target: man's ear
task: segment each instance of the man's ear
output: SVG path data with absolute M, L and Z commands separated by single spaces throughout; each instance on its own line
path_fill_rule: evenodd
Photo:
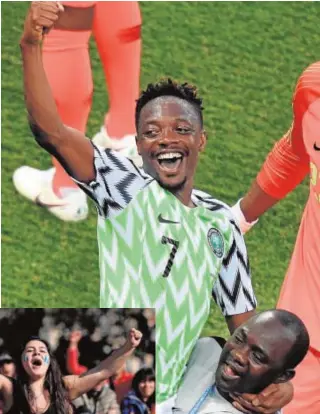
M 290 381 L 295 375 L 295 371 L 292 369 L 288 369 L 281 375 L 274 380 L 273 383 L 282 383 Z
M 204 149 L 206 145 L 207 139 L 207 134 L 205 130 L 202 130 L 200 138 L 199 151 L 200 152 L 202 152 Z

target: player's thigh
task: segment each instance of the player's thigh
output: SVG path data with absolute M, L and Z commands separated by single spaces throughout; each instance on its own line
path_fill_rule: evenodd
M 83 2 L 62 2 L 64 10 L 55 26 L 56 29 L 65 30 L 91 30 L 93 21 L 94 11 L 96 2 L 89 2 L 85 1 Z
M 294 390 L 294 399 L 290 404 L 283 409 L 283 414 L 298 414 L 296 413 L 311 414 L 320 413 L 320 353 L 311 349 L 310 349 L 302 362 L 296 369 L 296 375 L 293 380 Z

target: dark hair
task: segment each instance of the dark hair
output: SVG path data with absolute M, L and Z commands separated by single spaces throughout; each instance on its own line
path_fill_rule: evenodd
M 274 310 L 275 316 L 279 321 L 291 334 L 295 335 L 295 341 L 291 348 L 286 357 L 285 364 L 285 369 L 292 369 L 296 367 L 304 358 L 307 353 L 309 347 L 310 341 L 308 332 L 306 327 L 300 318 L 296 315 L 288 311 L 281 309 Z
M 153 369 L 151 368 L 141 368 L 134 376 L 132 382 L 132 388 L 138 397 L 138 398 L 142 399 L 142 396 L 139 390 L 139 386 L 140 382 L 148 380 L 149 381 L 155 381 L 155 374 Z M 149 407 L 150 409 L 151 405 L 155 402 L 155 391 L 148 399 L 146 403 Z
M 153 84 L 153 83 L 148 84 L 147 89 L 141 92 L 140 96 L 136 103 L 135 118 L 136 128 L 138 131 L 138 125 L 139 121 L 140 113 L 142 109 L 146 104 L 152 100 L 161 96 L 172 96 L 180 98 L 185 100 L 192 104 L 196 110 L 200 118 L 201 126 L 203 125 L 203 119 L 202 112 L 204 108 L 202 106 L 202 99 L 197 96 L 197 91 L 196 87 L 190 84 L 186 83 L 180 84 L 169 78 L 166 80 L 162 80 L 157 83 Z
M 46 375 L 44 386 L 49 392 L 50 396 L 50 404 L 54 407 L 56 414 L 65 414 L 71 411 L 71 406 L 58 363 L 52 352 L 48 343 L 44 340 L 36 336 L 33 336 L 27 339 L 22 347 L 21 354 L 25 348 L 26 344 L 32 340 L 36 340 L 40 341 L 46 345 L 50 358 L 50 363 Z M 13 401 L 19 408 L 20 412 L 26 413 L 31 411 L 29 403 L 31 396 L 29 385 L 29 377 L 23 366 L 20 357 L 17 361 L 17 396 L 18 401 Z

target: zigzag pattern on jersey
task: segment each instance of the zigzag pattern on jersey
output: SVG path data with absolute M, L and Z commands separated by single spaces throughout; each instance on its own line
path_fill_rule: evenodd
M 194 229 L 193 223 L 186 222 L 185 230 L 189 236 L 182 241 L 174 260 L 175 271 L 181 275 L 179 279 L 170 276 L 165 280 L 162 276 L 171 252 L 170 245 L 160 245 L 160 241 L 163 234 L 174 239 L 178 236 L 168 230 L 169 226 L 157 222 L 158 212 L 164 211 L 169 218 L 181 217 L 181 212 L 184 208 L 178 203 L 168 204 L 167 197 L 164 191 L 156 183 L 150 185 L 138 194 L 126 209 L 125 214 L 120 214 L 106 221 L 102 217 L 99 221 L 100 241 L 110 240 L 108 243 L 100 242 L 101 271 L 101 306 L 106 307 L 114 306 L 151 307 L 157 308 L 157 326 L 163 326 L 163 330 L 157 328 L 157 339 L 158 343 L 170 344 L 170 353 L 166 348 L 162 358 L 158 360 L 158 374 L 160 382 L 168 392 L 175 383 L 172 379 L 180 377 L 185 361 L 185 355 L 190 354 L 193 344 L 193 339 L 198 337 L 209 312 L 210 304 L 210 293 L 212 286 L 204 281 L 208 272 L 209 262 L 211 271 L 213 266 L 210 259 L 204 260 L 200 267 L 195 266 L 195 257 L 201 253 L 201 231 L 207 233 L 207 229 L 198 226 Z M 185 307 L 190 307 L 190 316 L 186 317 Z M 168 355 L 173 355 L 173 364 L 168 361 Z M 136 254 L 132 254 L 132 249 L 137 246 Z M 188 272 L 190 277 L 183 278 Z M 190 297 L 188 292 L 194 292 Z M 105 270 L 107 263 L 109 270 Z
M 236 309 L 240 298 L 242 298 L 250 304 L 250 308 L 256 308 L 257 304 L 254 294 L 251 282 L 249 259 L 247 253 L 243 238 L 240 231 L 237 227 L 233 220 L 229 220 L 235 230 L 233 233 L 234 237 L 231 247 L 227 255 L 222 262 L 222 267 L 220 271 L 218 279 L 214 287 L 213 292 L 214 299 L 219 305 L 224 315 L 230 313 L 230 307 Z M 226 275 L 232 274 L 237 275 L 231 279 Z
M 240 235 L 236 236 L 234 228 L 230 222 L 231 215 L 227 206 L 200 191 L 193 191 L 192 199 L 199 208 L 191 209 L 183 205 L 169 192 L 160 187 L 158 183 L 140 171 L 127 159 L 109 150 L 95 149 L 95 165 L 97 176 L 95 181 L 84 187 L 98 205 L 99 214 L 98 225 L 98 237 L 101 280 L 100 293 L 100 307 L 126 307 L 157 308 L 157 372 L 157 398 L 160 403 L 174 394 L 183 372 L 185 364 L 208 316 L 210 305 L 210 299 L 213 287 L 218 303 L 225 314 L 241 313 L 251 306 L 252 289 L 250 285 L 250 275 L 246 274 L 247 256 L 237 244 L 243 242 Z M 226 251 L 224 257 L 219 259 L 212 250 L 207 240 L 209 228 L 217 228 L 223 236 Z M 164 236 L 167 240 L 180 241 L 174 256 L 171 243 L 160 243 Z M 158 217 L 160 213 L 166 218 L 178 224 L 159 223 Z M 172 266 L 166 277 L 162 277 L 168 263 Z M 236 248 L 230 249 L 236 237 Z M 239 291 L 240 284 L 246 288 Z M 242 256 L 242 265 L 239 256 L 239 251 Z M 249 282 L 243 282 L 244 276 Z
M 98 147 L 92 143 L 94 150 L 94 164 L 96 172 L 96 179 L 88 185 L 77 181 L 77 182 L 90 198 L 92 198 L 96 204 L 99 215 L 103 217 L 111 217 L 120 213 L 130 202 L 136 194 L 153 180 L 153 179 L 142 170 L 138 169 L 131 160 L 112 150 Z
M 165 192 L 156 182 L 152 182 L 149 186 L 140 191 L 123 213 L 112 217 L 108 220 L 99 219 L 101 274 L 101 307 L 157 307 L 157 377 L 158 401 L 163 400 L 174 394 L 183 372 L 185 364 L 208 316 L 210 305 L 210 298 L 214 280 L 212 276 L 219 273 L 222 264 L 212 252 L 207 241 L 207 232 L 213 224 L 224 234 L 229 255 L 225 258 L 229 265 L 237 260 L 236 249 L 228 250 L 235 242 L 226 206 L 210 198 L 200 199 L 196 190 L 193 194 L 193 198 L 196 203 L 202 205 L 205 209 L 189 209 L 184 206 L 173 196 Z M 174 240 L 179 239 L 180 244 L 174 259 L 174 269 L 168 278 L 163 278 L 163 273 L 169 258 L 172 247 L 161 243 L 163 235 Z M 181 239 L 181 224 L 161 224 L 157 219 L 160 212 L 174 221 L 187 217 L 183 222 L 183 235 Z M 238 302 L 234 299 L 232 310 L 235 314 L 238 307 L 244 313 L 243 300 L 248 304 L 248 298 L 238 294 Z M 225 313 L 224 303 L 228 300 L 227 293 L 219 283 L 216 288 Z M 204 211 L 207 217 L 201 217 Z M 214 209 L 214 216 L 209 210 Z
M 243 237 L 240 229 L 234 220 L 233 216 L 229 207 L 225 204 L 201 192 L 197 191 L 195 195 L 202 203 L 202 204 L 212 211 L 219 212 L 228 218 L 229 222 L 232 226 L 233 230 L 234 238 L 228 253 L 224 258 L 222 262 L 222 267 L 217 281 L 214 286 L 212 294 L 214 299 L 221 309 L 224 315 L 228 314 L 232 308 L 236 309 L 239 299 L 245 298 L 249 303 L 251 308 L 256 308 L 257 302 L 252 288 L 249 259 Z M 236 275 L 235 279 L 225 276 L 232 273 Z M 234 273 L 229 269 L 234 269 Z

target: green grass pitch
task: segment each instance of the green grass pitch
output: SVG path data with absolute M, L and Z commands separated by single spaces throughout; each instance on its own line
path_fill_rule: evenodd
M 201 157 L 196 179 L 197 187 L 230 204 L 234 203 L 247 189 L 271 146 L 291 124 L 291 97 L 296 80 L 305 67 L 319 58 L 319 36 L 320 4 L 316 2 L 141 2 L 143 21 L 143 48 L 141 86 L 165 76 L 195 83 L 204 99 L 206 128 L 209 138 L 206 150 Z M 23 98 L 20 56 L 18 43 L 28 2 L 2 2 L 2 255 L 2 307 L 99 307 L 99 285 L 98 259 L 96 239 L 96 212 L 91 202 L 89 220 L 79 224 L 63 223 L 18 195 L 12 186 L 12 174 L 17 167 L 25 164 L 44 169 L 50 167 L 50 158 L 34 141 L 28 128 Z M 260 309 L 274 307 L 293 247 L 299 223 L 308 192 L 308 183 L 306 182 L 261 219 L 256 227 L 246 238 L 252 267 L 253 281 Z M 91 51 L 94 80 L 94 102 L 87 130 L 88 136 L 92 136 L 100 127 L 108 104 L 102 68 L 93 41 Z M 214 305 L 211 317 L 205 329 L 206 333 L 226 334 L 225 323 Z

